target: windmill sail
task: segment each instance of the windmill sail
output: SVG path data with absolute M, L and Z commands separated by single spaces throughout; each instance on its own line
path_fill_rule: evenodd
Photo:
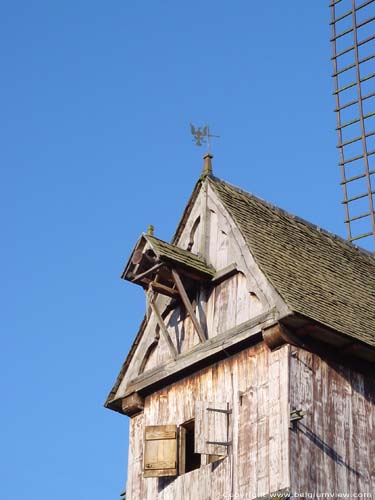
M 343 201 L 348 240 L 366 247 L 370 250 L 375 250 L 375 80 L 375 0 L 330 0 L 332 37 L 334 92 L 337 121 L 338 147 L 340 156 L 341 182 L 343 193 Z

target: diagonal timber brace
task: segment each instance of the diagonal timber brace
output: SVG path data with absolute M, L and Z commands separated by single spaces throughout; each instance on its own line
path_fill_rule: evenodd
M 181 279 L 177 271 L 172 268 L 172 275 L 183 303 L 192 321 L 199 338 L 202 343 L 207 340 L 202 328 L 197 318 L 187 294 Z
M 158 324 L 160 328 L 162 334 L 168 346 L 168 348 L 174 360 L 178 357 L 178 353 L 166 327 L 162 317 L 154 301 L 153 297 L 151 297 L 149 303 L 150 306 L 152 311 L 155 315 Z

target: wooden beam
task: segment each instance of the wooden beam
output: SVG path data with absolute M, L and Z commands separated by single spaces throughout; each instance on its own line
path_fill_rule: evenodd
M 238 273 L 237 264 L 233 263 L 216 272 L 211 281 L 211 285 L 216 285 L 221 282 L 229 278 L 235 274 Z
M 262 331 L 263 339 L 264 341 L 271 350 L 273 350 L 277 348 L 286 343 L 286 341 L 281 331 L 282 326 L 278 323 L 270 327 L 263 330 Z
M 122 413 L 123 413 L 128 416 L 131 416 L 144 410 L 144 398 L 140 396 L 137 392 L 134 392 L 123 398 L 121 403 Z
M 153 272 L 157 270 L 164 265 L 162 264 L 164 263 L 159 263 L 154 266 L 153 266 L 146 271 L 135 276 L 131 281 L 134 282 L 138 281 L 145 277 L 146 277 Z
M 278 323 L 270 327 L 262 330 L 263 339 L 269 348 L 273 350 L 277 348 L 286 343 L 304 348 L 307 348 L 306 343 L 306 339 L 300 338 L 287 328 L 280 323 Z
M 173 268 L 180 274 L 195 281 L 202 282 L 202 281 L 206 282 L 210 282 L 214 274 L 208 274 L 195 269 L 189 268 L 170 260 L 166 260 L 165 265 L 171 269 Z
M 168 296 L 174 298 L 179 296 L 179 292 L 178 291 L 160 283 L 155 281 L 151 281 L 150 284 L 153 290 L 160 294 Z
M 150 302 L 150 306 L 152 310 L 156 317 L 159 326 L 165 340 L 168 346 L 168 348 L 171 354 L 173 359 L 177 359 L 178 353 L 161 316 L 159 312 L 155 303 L 154 303 L 152 299 Z
M 192 321 L 199 338 L 202 343 L 206 341 L 207 339 L 199 322 L 196 316 L 187 294 L 184 287 L 180 277 L 176 270 L 172 269 L 172 274 L 183 303 Z
M 255 317 L 208 340 L 203 344 L 199 344 L 186 354 L 180 354 L 177 360 L 168 362 L 164 365 L 146 372 L 131 381 L 126 390 L 126 394 L 150 388 L 156 384 L 162 385 L 168 383 L 168 379 L 172 376 L 177 377 L 178 372 L 182 375 L 186 369 L 192 370 L 195 366 L 199 366 L 203 361 L 207 364 L 210 358 L 219 356 L 221 354 L 227 356 L 228 349 L 235 348 L 236 345 L 253 338 L 254 343 L 262 340 L 261 333 L 263 325 L 271 325 L 276 323 L 277 319 L 277 313 L 275 309 L 272 309 Z

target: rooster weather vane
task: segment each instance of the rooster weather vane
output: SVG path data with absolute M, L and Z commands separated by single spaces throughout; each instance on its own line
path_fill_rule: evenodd
M 195 142 L 196 146 L 202 146 L 202 144 L 207 144 L 207 150 L 209 153 L 211 144 L 209 139 L 213 137 L 217 138 L 221 136 L 210 134 L 209 126 L 207 124 L 203 127 L 198 127 L 196 128 L 191 122 L 190 124 L 191 133 L 193 136 L 193 141 Z

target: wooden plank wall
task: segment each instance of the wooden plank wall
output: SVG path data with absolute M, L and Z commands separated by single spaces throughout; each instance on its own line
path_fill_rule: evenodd
M 127 500 L 200 500 L 232 498 L 251 499 L 289 486 L 288 409 L 288 345 L 273 353 L 262 343 L 215 364 L 147 397 L 143 414 L 131 418 L 129 462 Z M 229 402 L 233 411 L 230 431 L 233 441 L 233 448 L 228 457 L 216 463 L 203 465 L 198 469 L 175 478 L 144 478 L 142 470 L 143 431 L 145 425 L 181 424 L 194 417 L 195 401 Z
M 241 272 L 219 283 L 216 287 L 208 289 L 201 289 L 197 296 L 197 300 L 193 304 L 197 317 L 201 317 L 201 324 L 206 325 L 207 337 L 211 338 L 232 328 L 262 313 L 266 309 L 255 295 L 249 292 L 246 278 Z M 190 317 L 186 313 L 183 307 L 178 307 L 166 317 L 165 324 L 178 353 L 183 353 L 188 351 L 200 342 Z M 144 372 L 162 365 L 171 359 L 170 351 L 164 338 L 160 335 L 159 344 L 150 356 L 145 366 Z
M 347 368 L 334 363 L 325 361 L 317 355 L 292 347 L 290 383 L 291 405 L 308 413 L 295 425 L 295 429 L 290 432 L 291 452 L 292 490 L 298 492 L 325 493 L 344 493 L 354 495 L 371 493 L 375 499 L 375 383 L 374 378 L 367 377 Z

